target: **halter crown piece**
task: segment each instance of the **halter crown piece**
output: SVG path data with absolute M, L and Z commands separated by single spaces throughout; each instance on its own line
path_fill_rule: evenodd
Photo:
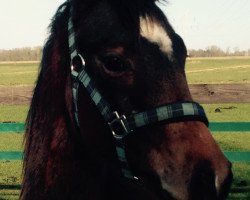
M 84 59 L 77 50 L 76 45 L 76 40 L 74 28 L 72 18 L 72 7 L 71 7 L 69 16 L 68 25 L 68 35 L 69 51 L 71 59 L 72 92 L 73 93 L 74 113 L 75 121 L 79 127 L 78 110 L 77 104 L 78 98 L 78 88 L 81 83 L 86 89 L 94 103 L 97 107 L 102 116 L 109 126 L 113 136 L 116 147 L 117 156 L 120 162 L 123 175 L 128 178 L 133 179 L 137 179 L 131 171 L 125 155 L 125 146 L 123 142 L 123 138 L 127 135 L 132 133 L 138 128 L 159 122 L 163 121 L 166 123 L 177 121 L 189 120 L 190 121 L 195 120 L 204 122 L 208 127 L 208 121 L 205 113 L 203 108 L 197 103 L 193 102 L 181 102 L 159 106 L 153 109 L 131 115 L 127 117 L 124 115 L 119 115 L 117 111 L 113 111 L 107 101 L 103 98 L 101 94 L 95 86 L 93 81 L 89 75 L 85 70 L 85 63 Z M 79 61 L 80 63 L 80 69 L 79 66 Z

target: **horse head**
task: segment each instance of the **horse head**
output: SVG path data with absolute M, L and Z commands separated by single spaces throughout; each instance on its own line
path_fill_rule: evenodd
M 51 34 L 45 47 L 40 73 L 34 95 L 28 121 L 26 140 L 25 169 L 22 193 L 22 199 L 32 199 L 32 193 L 38 199 L 77 199 L 83 197 L 90 199 L 165 199 L 188 200 L 222 200 L 226 199 L 232 181 L 231 164 L 225 157 L 213 138 L 204 120 L 193 117 L 157 122 L 134 129 L 132 133 L 123 138 L 126 157 L 129 167 L 136 180 L 127 180 L 121 173 L 121 167 L 117 157 L 115 144 L 110 128 L 93 102 L 85 87 L 81 83 L 77 88 L 78 93 L 76 105 L 78 125 L 76 125 L 74 114 L 69 50 L 68 45 L 68 26 L 67 21 L 71 16 L 75 34 L 75 42 L 76 48 L 84 61 L 85 69 L 105 100 L 109 103 L 112 110 L 116 111 L 121 115 L 129 116 L 149 110 L 164 105 L 172 105 L 178 110 L 180 105 L 193 102 L 188 86 L 184 69 L 187 52 L 184 42 L 171 26 L 161 10 L 157 6 L 154 0 L 136 0 L 132 2 L 125 0 L 71 0 L 63 5 L 58 11 L 52 23 Z

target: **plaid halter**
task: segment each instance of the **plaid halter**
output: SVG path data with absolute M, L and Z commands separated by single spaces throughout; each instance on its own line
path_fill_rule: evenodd
M 74 114 L 77 125 L 79 126 L 78 111 L 77 103 L 78 99 L 78 88 L 81 83 L 86 89 L 94 103 L 105 120 L 108 124 L 110 128 L 113 135 L 116 148 L 117 155 L 119 160 L 121 164 L 122 172 L 125 177 L 132 179 L 137 179 L 130 170 L 129 165 L 126 158 L 125 151 L 125 147 L 123 142 L 123 138 L 127 135 L 132 133 L 138 128 L 154 124 L 158 122 L 164 121 L 166 123 L 179 121 L 194 120 L 204 122 L 208 127 L 208 121 L 205 113 L 203 108 L 197 103 L 193 102 L 182 102 L 170 104 L 159 106 L 153 109 L 131 115 L 127 117 L 124 115 L 119 115 L 118 112 L 112 110 L 110 106 L 107 101 L 103 98 L 101 94 L 95 86 L 93 81 L 89 75 L 85 70 L 85 62 L 82 56 L 78 52 L 76 46 L 76 39 L 72 19 L 71 8 L 68 23 L 68 39 L 71 62 L 72 87 L 74 107 Z

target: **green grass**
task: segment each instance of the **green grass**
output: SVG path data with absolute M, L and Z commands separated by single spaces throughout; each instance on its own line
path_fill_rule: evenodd
M 5 185 L 3 184 L 10 185 L 17 185 L 21 183 L 22 165 L 22 161 L 4 161 L 0 162 L 0 185 Z
M 226 104 L 204 104 L 202 105 L 204 108 L 206 112 L 208 119 L 212 122 L 250 122 L 250 103 L 228 103 Z M 218 112 L 214 111 L 218 108 L 220 109 L 220 112 Z
M 186 66 L 187 70 L 191 70 L 206 69 L 214 68 L 227 67 L 235 66 L 250 65 L 250 57 L 223 57 L 221 58 L 217 57 L 215 58 L 211 57 L 208 58 L 191 58 L 187 59 L 187 61 Z
M 18 134 L 14 133 L 8 134 L 10 133 L 1 133 L 0 138 L 0 151 L 9 151 L 7 150 L 16 151 L 22 151 L 23 149 L 23 134 Z
M 20 190 L 18 189 L 9 188 L 9 189 L 2 187 L 9 187 L 13 186 L 19 188 L 21 183 L 22 171 L 22 161 L 0 161 L 0 200 L 17 200 L 20 192 Z M 7 150 L 16 151 L 22 151 L 23 149 L 23 135 L 21 134 L 16 134 L 12 133 L 14 134 L 0 134 L 0 151 L 9 151 Z
M 0 105 L 0 122 L 24 122 L 26 118 L 29 107 L 28 105 L 17 105 L 13 106 L 9 105 Z
M 39 63 L 0 63 L 0 85 L 34 85 L 35 82 L 37 78 L 38 70 Z
M 249 188 L 250 184 L 250 163 L 235 163 L 233 164 L 234 180 L 235 178 L 234 186 L 235 186 L 239 187 L 245 185 L 243 186 L 248 186 Z M 241 183 L 241 181 L 245 181 L 246 182 L 245 184 Z
M 193 58 L 187 60 L 186 69 L 187 79 L 190 84 L 200 84 L 204 83 L 208 84 L 215 83 L 250 83 L 250 57 L 245 58 L 215 58 L 203 59 Z
M 230 151 L 250 151 L 250 132 L 246 132 L 242 133 L 236 132 L 224 133 L 213 133 L 213 136 L 219 145 L 223 150 Z
M 249 200 L 250 198 L 250 163 L 233 163 L 233 168 L 234 180 L 232 188 L 232 192 L 230 194 L 228 199 L 231 200 Z
M 20 191 L 18 190 L 9 190 L 11 191 L 7 190 L 9 191 L 3 191 L 1 192 L 0 190 L 0 200 L 17 200 L 19 199 L 19 195 Z
M 5 162 L 0 162 L 0 200 L 17 200 L 19 195 L 20 191 L 19 189 L 1 189 L 1 186 L 6 186 L 10 187 L 11 186 L 15 186 L 19 187 L 21 183 L 22 165 L 22 161 L 3 161 Z

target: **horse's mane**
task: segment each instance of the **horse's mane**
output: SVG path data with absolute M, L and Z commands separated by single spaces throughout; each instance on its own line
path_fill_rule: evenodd
M 57 161 L 59 166 L 62 159 L 60 156 L 64 156 L 64 159 L 71 159 L 73 144 L 71 147 L 69 140 L 74 134 L 68 134 L 68 132 L 74 133 L 74 129 L 72 113 L 72 106 L 69 100 L 71 96 L 70 81 L 70 64 L 68 52 L 67 42 L 63 42 L 67 36 L 67 27 L 68 11 L 68 7 L 62 11 L 66 4 L 63 4 L 58 10 L 52 21 L 50 28 L 50 35 L 44 47 L 41 65 L 39 75 L 34 92 L 30 108 L 26 122 L 26 127 L 24 159 L 24 169 L 29 169 L 28 175 L 24 170 L 25 178 L 23 181 L 23 187 L 31 191 L 22 191 L 23 195 L 26 193 L 32 194 L 33 192 L 42 191 L 33 188 L 38 185 L 42 186 L 46 180 L 45 170 L 51 163 L 52 167 Z M 49 164 L 48 157 L 53 155 L 53 153 L 59 157 L 55 157 L 55 161 L 51 161 Z M 30 182 L 29 179 L 38 182 Z M 37 177 L 44 177 L 44 179 L 36 178 Z M 68 173 L 66 171 L 62 173 Z M 56 177 L 57 172 L 55 172 Z

